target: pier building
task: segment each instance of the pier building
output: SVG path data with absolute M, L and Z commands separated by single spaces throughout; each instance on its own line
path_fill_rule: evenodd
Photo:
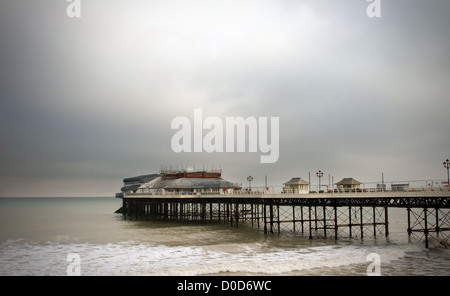
M 123 197 L 124 194 L 142 193 L 153 194 L 195 194 L 199 193 L 222 194 L 226 193 L 230 194 L 237 190 L 241 189 L 241 185 L 226 180 L 222 178 L 220 169 L 206 170 L 183 169 L 179 170 L 162 169 L 159 174 L 150 174 L 127 178 L 123 179 L 124 185 L 121 189 L 121 193 L 116 194 L 117 197 Z
M 351 190 L 355 190 L 360 189 L 360 186 L 362 183 L 358 181 L 353 178 L 343 178 L 342 180 L 336 183 L 338 190 L 342 190 L 346 191 Z
M 287 193 L 309 193 L 309 182 L 308 182 L 304 180 L 300 177 L 295 177 L 282 185 L 286 186 L 284 187 L 284 191 Z

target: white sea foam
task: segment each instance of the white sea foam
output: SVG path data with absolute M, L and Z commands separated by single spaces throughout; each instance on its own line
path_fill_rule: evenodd
M 343 246 L 335 245 L 294 248 L 287 249 L 270 247 L 262 243 L 238 244 L 223 244 L 203 246 L 171 246 L 140 244 L 132 242 L 122 242 L 113 244 L 69 243 L 50 242 L 46 243 L 35 243 L 22 240 L 8 240 L 0 246 L 0 275 L 65 275 L 68 265 L 67 256 L 70 252 L 79 254 L 81 261 L 81 275 L 193 275 L 216 274 L 223 272 L 245 274 L 281 274 L 296 271 L 311 270 L 315 268 L 334 268 L 354 264 L 367 264 L 367 255 L 371 253 L 379 254 L 383 264 L 396 260 L 402 259 L 406 253 L 415 252 L 423 252 L 422 248 L 416 245 L 362 246 Z

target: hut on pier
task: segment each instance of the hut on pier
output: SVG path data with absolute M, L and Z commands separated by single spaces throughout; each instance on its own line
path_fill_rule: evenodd
M 358 191 L 360 190 L 360 186 L 362 183 L 358 181 L 353 178 L 343 178 L 342 180 L 336 183 L 338 190 L 351 191 Z
M 309 191 L 309 182 L 308 182 L 304 180 L 300 177 L 295 177 L 285 183 L 283 183 L 285 187 L 285 192 L 288 193 L 308 193 Z

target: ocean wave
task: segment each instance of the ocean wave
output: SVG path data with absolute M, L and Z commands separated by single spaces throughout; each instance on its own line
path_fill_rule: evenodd
M 295 250 L 273 249 L 264 252 L 254 251 L 251 247 L 241 254 L 215 253 L 213 257 L 208 260 L 203 260 L 187 267 L 179 268 L 171 266 L 149 274 L 152 275 L 170 275 L 185 276 L 226 273 L 249 274 L 264 274 L 269 275 L 288 274 L 294 271 L 298 271 L 325 268 L 333 268 L 355 264 L 363 264 L 368 265 L 368 255 L 374 253 L 380 256 L 382 264 L 401 259 L 409 252 L 419 252 L 423 250 L 415 246 L 401 246 L 376 248 L 344 247 L 329 246 L 325 247 L 313 247 L 305 249 Z
M 8 240 L 0 245 L 0 275 L 66 275 L 68 267 L 72 262 L 68 260 L 68 254 L 78 254 L 80 259 L 80 270 L 82 275 L 173 275 L 184 276 L 228 273 L 251 274 L 264 274 L 268 275 L 287 274 L 294 271 L 311 270 L 317 268 L 333 268 L 355 264 L 367 264 L 367 256 L 372 253 L 378 254 L 381 259 L 381 265 L 404 258 L 407 253 L 416 252 L 423 252 L 423 248 L 412 244 L 383 246 L 339 245 L 313 246 L 294 248 L 276 248 L 264 243 L 255 243 L 237 244 L 231 243 L 202 246 L 174 246 L 139 244 L 132 241 L 125 241 L 117 243 L 99 244 L 72 242 L 34 242 L 23 240 Z

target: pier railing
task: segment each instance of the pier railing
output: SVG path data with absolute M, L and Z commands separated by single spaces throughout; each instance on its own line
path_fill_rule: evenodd
M 392 194 L 405 193 L 422 193 L 426 195 L 437 195 L 446 194 L 450 195 L 450 187 L 411 187 L 399 189 L 367 188 L 341 189 L 337 189 L 325 191 L 309 191 L 309 192 L 294 190 L 285 190 L 281 188 L 269 187 L 257 187 L 257 188 L 237 190 L 222 190 L 204 191 L 192 192 L 180 190 L 181 191 L 154 191 L 146 189 L 140 189 L 136 192 L 126 193 L 122 195 L 117 195 L 117 197 L 130 196 L 149 196 L 178 196 L 182 195 L 189 196 L 222 195 L 227 196 L 259 196 L 263 195 L 274 196 L 281 196 L 298 195 L 312 197 L 342 196 L 357 195 L 361 195 L 368 196 L 376 194 L 378 196 L 388 196 Z

